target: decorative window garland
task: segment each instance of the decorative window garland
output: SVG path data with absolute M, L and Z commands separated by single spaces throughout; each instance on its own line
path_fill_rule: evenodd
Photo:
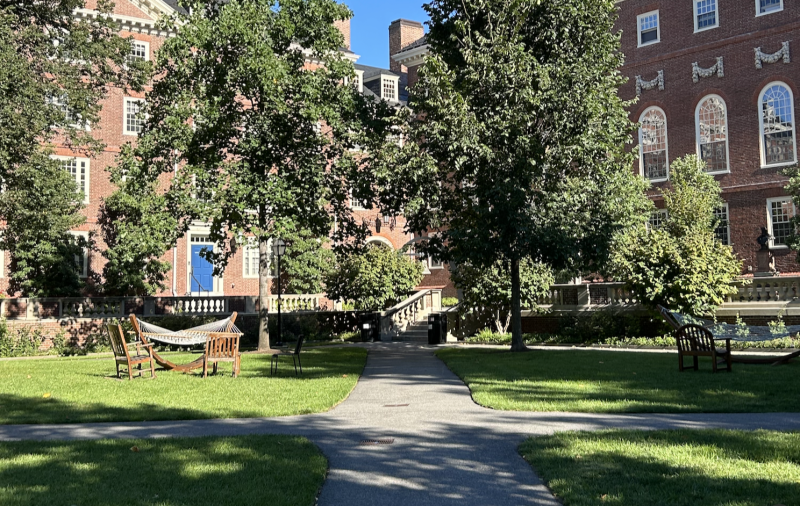
M 643 90 L 654 90 L 657 86 L 659 91 L 664 91 L 665 87 L 664 80 L 664 74 L 663 70 L 659 70 L 658 75 L 655 79 L 648 81 L 643 81 L 641 76 L 636 75 L 636 95 L 641 96 Z
M 782 48 L 774 54 L 766 54 L 762 52 L 761 47 L 755 48 L 755 63 L 756 69 L 763 69 L 763 63 L 771 64 L 778 62 L 782 57 L 784 65 L 791 62 L 790 54 L 789 41 L 782 42 Z
M 694 83 L 698 83 L 701 78 L 707 78 L 713 76 L 716 72 L 717 78 L 723 78 L 724 74 L 723 57 L 717 57 L 717 63 L 711 67 L 706 69 L 699 67 L 698 63 L 696 62 L 692 64 L 693 69 L 692 71 L 692 75 Z

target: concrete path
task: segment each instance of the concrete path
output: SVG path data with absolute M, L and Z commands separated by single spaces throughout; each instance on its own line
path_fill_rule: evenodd
M 372 344 L 364 374 L 349 398 L 334 410 L 323 414 L 265 419 L 211 420 L 109 424 L 0 426 L 0 440 L 43 439 L 149 438 L 179 436 L 238 435 L 272 433 L 305 435 L 316 443 L 329 459 L 330 472 L 319 499 L 319 505 L 399 505 L 480 505 L 485 506 L 560 505 L 517 452 L 517 447 L 526 437 L 566 430 L 696 428 L 800 430 L 800 414 L 605 415 L 562 413 L 531 413 L 495 411 L 475 405 L 466 386 L 434 356 L 432 348 L 409 344 Z M 360 445 L 363 439 L 395 439 L 392 444 L 368 446 Z

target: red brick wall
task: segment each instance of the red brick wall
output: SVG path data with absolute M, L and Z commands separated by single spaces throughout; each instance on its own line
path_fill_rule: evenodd
M 646 81 L 655 78 L 660 69 L 664 72 L 665 90 L 644 91 L 636 104 L 631 107 L 631 120 L 638 121 L 642 112 L 650 106 L 659 106 L 667 115 L 669 160 L 697 152 L 695 118 L 696 105 L 708 94 L 717 94 L 725 100 L 727 108 L 730 173 L 716 176 L 723 189 L 723 200 L 729 203 L 732 243 L 735 251 L 745 262 L 743 267 L 755 266 L 756 239 L 767 224 L 766 199 L 786 195 L 783 189 L 786 179 L 777 168 L 761 168 L 759 113 L 758 98 L 764 87 L 772 81 L 783 81 L 795 93 L 795 123 L 800 76 L 798 62 L 765 64 L 761 70 L 755 67 L 754 48 L 759 47 L 766 53 L 778 52 L 783 41 L 790 41 L 795 54 L 800 48 L 795 36 L 800 28 L 800 3 L 786 1 L 784 11 L 756 17 L 754 0 L 718 0 L 719 27 L 694 33 L 692 1 L 658 0 L 627 0 L 620 2 L 617 29 L 622 31 L 622 50 L 626 58 L 622 73 L 630 79 L 619 93 L 624 100 L 636 99 L 635 76 L 640 75 Z M 657 9 L 660 17 L 660 42 L 638 48 L 637 15 Z M 711 67 L 721 55 L 724 59 L 724 77 L 713 76 L 692 82 L 692 63 L 697 62 L 701 68 Z M 796 273 L 800 268 L 795 260 L 795 253 L 776 249 L 778 270 Z M 650 195 L 657 201 L 666 183 L 657 183 Z
M 390 69 L 395 72 L 400 73 L 404 73 L 409 70 L 395 61 L 392 56 L 398 53 L 400 50 L 418 40 L 424 36 L 424 27 L 420 22 L 399 19 L 391 23 L 389 30 L 389 51 Z

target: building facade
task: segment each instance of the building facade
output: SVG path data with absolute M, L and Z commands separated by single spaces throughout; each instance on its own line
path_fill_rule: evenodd
M 725 206 L 717 211 L 721 222 L 716 236 L 731 247 L 744 262 L 745 274 L 757 271 L 756 251 L 760 248 L 756 241 L 764 226 L 773 237 L 769 244 L 779 273 L 800 272 L 795 253 L 786 246 L 795 207 L 784 189 L 788 180 L 781 172 L 797 163 L 796 107 L 800 70 L 792 52 L 800 48 L 794 38 L 800 31 L 800 4 L 790 0 L 620 0 L 617 27 L 626 61 L 621 71 L 629 79 L 619 92 L 624 100 L 638 100 L 630 109 L 630 119 L 641 124 L 635 144 L 639 158 L 634 170 L 652 183 L 650 195 L 658 207 L 663 207 L 662 191 L 669 185 L 669 162 L 685 155 L 696 154 L 706 162 L 707 170 L 720 183 Z M 655 227 L 668 216 L 660 210 L 650 220 Z

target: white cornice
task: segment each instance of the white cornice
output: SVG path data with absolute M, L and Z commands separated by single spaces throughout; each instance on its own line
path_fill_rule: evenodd
M 430 52 L 428 44 L 399 53 L 392 56 L 392 59 L 404 66 L 411 67 L 420 65 L 424 59 Z
M 115 14 L 111 14 L 110 18 L 119 23 L 121 30 L 165 37 L 174 35 L 170 32 L 159 29 L 155 20 Z M 89 19 L 95 19 L 101 15 L 98 11 L 80 8 L 75 10 L 75 15 L 80 18 Z

